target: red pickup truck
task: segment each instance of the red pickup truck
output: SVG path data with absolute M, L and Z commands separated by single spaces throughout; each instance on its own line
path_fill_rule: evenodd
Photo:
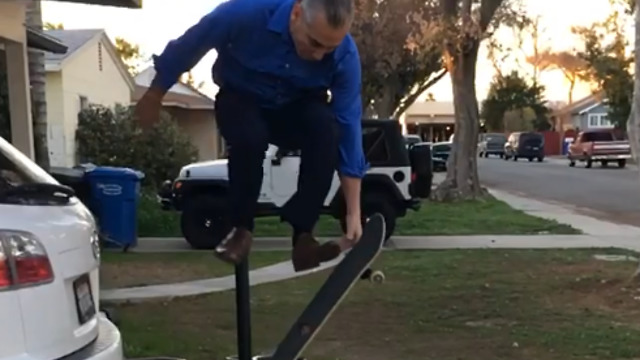
M 580 132 L 569 147 L 568 156 L 569 162 L 569 166 L 574 167 L 577 161 L 586 162 L 586 167 L 590 168 L 594 161 L 599 161 L 603 166 L 607 166 L 609 162 L 616 162 L 620 168 L 625 167 L 628 159 L 631 159 L 631 150 L 628 140 L 618 137 L 613 129 L 593 129 Z

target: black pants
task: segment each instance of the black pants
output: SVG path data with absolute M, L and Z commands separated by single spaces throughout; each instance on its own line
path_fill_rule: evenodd
M 231 225 L 237 227 L 243 227 L 253 231 L 255 215 L 263 177 L 263 162 L 269 143 L 290 150 L 301 150 L 301 160 L 297 191 L 281 209 L 281 219 L 291 224 L 295 232 L 311 232 L 318 220 L 324 200 L 328 193 L 337 163 L 339 134 L 336 121 L 329 105 L 326 101 L 326 93 L 315 93 L 305 96 L 301 99 L 276 109 L 261 108 L 251 96 L 229 89 L 224 88 L 219 91 L 216 97 L 216 119 L 219 129 L 229 148 L 228 168 L 230 185 L 229 198 Z

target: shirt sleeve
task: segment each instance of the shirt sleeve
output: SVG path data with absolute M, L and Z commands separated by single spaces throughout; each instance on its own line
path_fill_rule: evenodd
M 331 89 L 332 107 L 340 127 L 341 135 L 339 146 L 339 166 L 338 170 L 340 174 L 351 177 L 363 178 L 369 166 L 365 160 L 362 142 L 362 133 L 361 68 L 360 59 L 357 49 L 353 49 L 338 63 L 337 70 Z
M 157 76 L 153 85 L 166 90 L 175 84 L 181 75 L 195 66 L 210 50 L 219 48 L 227 42 L 231 35 L 234 25 L 240 17 L 242 3 L 237 0 L 229 0 L 220 4 L 191 27 L 182 35 L 176 39 L 169 41 L 161 54 L 152 56 Z

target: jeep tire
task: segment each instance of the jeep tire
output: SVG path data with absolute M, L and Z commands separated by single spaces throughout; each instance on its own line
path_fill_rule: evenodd
M 362 225 L 365 226 L 366 219 L 375 213 L 379 213 L 385 218 L 385 242 L 393 235 L 396 225 L 397 214 L 390 199 L 383 194 L 375 193 L 369 193 L 363 197 L 361 207 L 362 217 Z M 346 218 L 340 219 L 340 224 L 343 232 L 347 232 L 346 225 Z
M 181 229 L 184 237 L 192 248 L 200 250 L 207 250 L 214 249 L 224 238 L 230 232 L 231 228 L 229 220 L 224 214 L 227 212 L 225 207 L 226 201 L 224 194 L 203 194 L 199 193 L 185 199 L 181 216 Z

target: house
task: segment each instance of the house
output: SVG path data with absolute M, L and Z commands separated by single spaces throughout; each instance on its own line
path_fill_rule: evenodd
M 34 158 L 33 136 L 30 87 L 28 68 L 27 49 L 29 48 L 61 54 L 67 52 L 67 47 L 59 41 L 32 29 L 25 28 L 27 1 L 21 0 L 1 0 L 0 5 L 0 66 L 4 65 L 3 71 L 7 74 L 6 84 L 9 94 L 8 99 L 9 103 L 11 135 L 10 141 L 21 151 L 30 158 Z M 141 0 L 58 0 L 70 2 L 133 8 L 141 8 Z
M 608 113 L 609 109 L 605 102 L 604 93 L 600 92 L 595 94 L 590 95 L 571 104 L 561 108 L 554 112 L 551 117 L 555 124 L 555 128 L 559 131 L 563 131 L 580 129 L 581 130 L 599 128 L 613 128 L 613 124 L 608 120 Z
M 425 101 L 421 102 L 415 102 L 407 108 L 407 109 L 400 117 L 400 121 L 403 128 L 403 132 L 407 133 L 420 135 L 423 140 L 432 142 L 447 141 L 454 132 L 455 118 L 455 111 L 453 102 L 437 101 Z
M 222 138 L 219 133 L 215 119 L 214 106 L 214 100 L 186 83 L 178 82 L 169 89 L 163 99 L 163 109 L 173 117 L 181 128 L 190 136 L 192 142 L 199 152 L 199 159 L 204 160 L 217 159 L 223 155 L 225 146 Z M 149 67 L 135 77 L 135 91 L 131 103 L 136 103 L 144 94 L 156 75 L 154 67 Z
M 90 104 L 95 104 L 113 108 L 116 104 L 129 105 L 135 86 L 133 79 L 105 31 L 101 29 L 81 29 L 77 30 L 46 30 L 45 35 L 58 39 L 68 47 L 68 51 L 64 54 L 45 53 L 47 111 L 48 115 L 48 143 L 51 165 L 69 167 L 77 164 L 75 135 L 78 123 L 78 113 Z

